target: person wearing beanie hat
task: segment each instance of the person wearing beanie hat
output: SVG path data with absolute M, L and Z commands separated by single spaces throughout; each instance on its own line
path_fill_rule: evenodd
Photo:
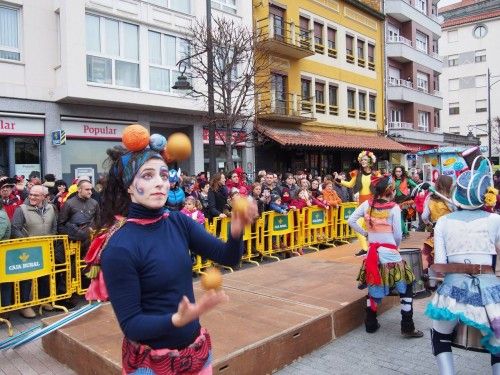
M 430 266 L 433 271 L 445 275 L 443 283 L 439 286 L 432 300 L 428 305 L 425 314 L 432 319 L 431 339 L 433 351 L 437 361 L 440 374 L 455 374 L 451 345 L 453 341 L 453 332 L 458 322 L 480 330 L 482 334 L 481 344 L 491 355 L 492 374 L 500 375 L 500 290 L 499 271 L 495 269 L 495 257 L 498 266 L 498 253 L 500 249 L 500 215 L 490 212 L 489 208 L 495 205 L 498 192 L 493 186 L 493 176 L 490 162 L 480 154 L 479 149 L 468 149 L 462 155 L 470 168 L 458 175 L 455 189 L 449 202 L 460 209 L 439 218 L 434 229 L 434 265 Z
M 211 373 L 212 350 L 210 336 L 207 330 L 200 325 L 199 317 L 228 299 L 223 290 L 210 290 L 195 299 L 192 278 L 191 252 L 228 266 L 239 264 L 243 251 L 242 235 L 245 226 L 251 224 L 257 214 L 256 205 L 250 204 L 246 212 L 233 214 L 227 242 L 222 241 L 208 233 L 203 226 L 179 212 L 165 213 L 164 207 L 170 187 L 168 166 L 160 154 L 148 148 L 131 151 L 116 147 L 108 151 L 110 168 L 101 196 L 102 202 L 102 220 L 86 258 L 92 282 L 86 295 L 87 299 L 109 299 L 124 335 L 122 350 L 122 372 L 129 374 L 137 371 L 160 374 L 189 373 Z
M 280 214 L 287 214 L 288 210 L 288 206 L 284 204 L 281 203 L 282 199 L 280 198 L 282 197 L 277 194 L 272 194 L 271 196 L 271 200 L 269 206 L 270 209 Z
M 423 337 L 423 333 L 415 328 L 413 317 L 413 284 L 415 277 L 411 268 L 402 258 L 398 250 L 402 240 L 401 215 L 401 210 L 394 200 L 394 193 L 391 176 L 372 176 L 371 182 L 373 198 L 360 204 L 348 219 L 348 225 L 362 235 L 368 237 L 369 247 L 368 254 L 361 267 L 358 277 L 359 289 L 368 289 L 365 323 L 366 332 L 371 333 L 376 332 L 380 326 L 377 319 L 377 313 L 378 307 L 384 297 L 390 294 L 393 289 L 399 293 L 401 306 L 401 334 L 407 338 L 418 338 Z M 364 217 L 367 229 L 359 225 L 358 219 Z

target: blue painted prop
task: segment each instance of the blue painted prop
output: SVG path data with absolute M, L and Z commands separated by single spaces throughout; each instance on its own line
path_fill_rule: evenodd
M 19 347 L 44 336 L 60 328 L 93 311 L 100 307 L 102 304 L 99 302 L 96 303 L 88 304 L 76 311 L 71 313 L 65 317 L 54 323 L 43 328 L 40 326 L 31 328 L 5 341 L 0 344 L 0 350 L 4 350 L 13 349 Z
M 34 331 L 42 328 L 41 324 L 32 327 L 13 336 L 1 342 L 0 343 L 0 350 L 1 350 L 8 347 L 15 341 L 17 341 L 28 334 L 29 334 Z

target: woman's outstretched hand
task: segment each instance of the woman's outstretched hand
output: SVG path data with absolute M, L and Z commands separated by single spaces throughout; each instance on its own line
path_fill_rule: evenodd
M 228 297 L 223 290 L 216 291 L 214 290 L 209 290 L 203 294 L 199 300 L 194 304 L 190 302 L 188 298 L 185 295 L 179 304 L 177 312 L 172 315 L 172 322 L 175 327 L 182 327 L 196 319 L 206 312 L 212 309 L 220 303 L 228 301 Z
M 255 200 L 250 198 L 248 201 L 248 205 L 247 209 L 243 211 L 235 210 L 232 212 L 231 219 L 231 236 L 235 239 L 239 238 L 242 234 L 246 225 L 253 223 L 258 216 L 258 209 Z

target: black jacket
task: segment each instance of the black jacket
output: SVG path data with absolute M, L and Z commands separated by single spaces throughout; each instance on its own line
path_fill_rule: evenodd
M 227 203 L 228 194 L 226 186 L 222 186 L 215 192 L 212 188 L 208 192 L 208 207 L 209 219 L 219 216 L 223 211 Z

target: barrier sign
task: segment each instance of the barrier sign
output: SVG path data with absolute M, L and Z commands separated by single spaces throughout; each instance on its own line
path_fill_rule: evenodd
M 289 224 L 288 215 L 275 215 L 273 219 L 273 231 L 276 232 L 288 231 L 289 229 Z
M 315 209 L 310 209 L 309 212 L 309 223 L 310 223 L 309 227 L 312 228 L 317 228 L 322 227 L 326 225 L 325 215 L 325 211 L 323 209 L 319 209 L 313 210 Z
M 341 207 L 342 210 L 341 215 L 342 220 L 347 221 L 354 211 L 355 211 L 356 207 L 357 206 L 352 206 L 354 207 Z
M 50 251 L 50 241 L 42 241 L 34 242 L 30 242 L 7 246 L 0 246 L 0 279 L 4 282 L 11 282 L 29 279 L 47 275 L 51 272 Z

